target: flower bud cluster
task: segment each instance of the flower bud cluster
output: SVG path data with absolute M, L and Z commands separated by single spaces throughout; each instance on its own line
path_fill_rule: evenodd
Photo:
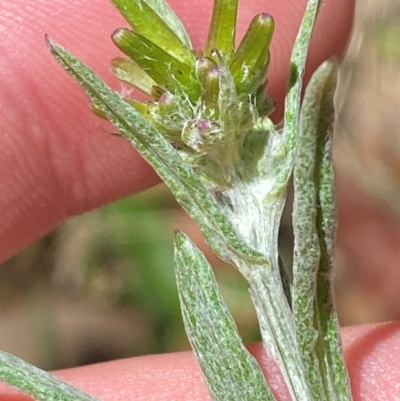
M 138 89 L 150 98 L 146 103 L 126 98 L 144 117 L 152 122 L 194 168 L 200 168 L 202 173 L 211 178 L 213 169 L 222 169 L 226 186 L 233 180 L 241 161 L 241 154 L 245 152 L 245 140 L 260 117 L 266 117 L 273 109 L 273 100 L 266 94 L 267 74 L 270 56 L 269 49 L 275 24 L 270 14 L 262 13 L 254 17 L 238 47 L 234 49 L 237 0 L 230 1 L 232 7 L 227 12 L 225 2 L 215 2 L 208 40 L 204 50 L 193 50 L 188 37 L 178 19 L 171 21 L 170 9 L 163 15 L 153 1 L 145 0 L 132 1 L 124 0 L 112 0 L 133 29 L 120 28 L 113 33 L 112 40 L 128 58 L 118 57 L 112 61 L 111 70 L 120 80 Z M 168 7 L 164 2 L 162 7 Z

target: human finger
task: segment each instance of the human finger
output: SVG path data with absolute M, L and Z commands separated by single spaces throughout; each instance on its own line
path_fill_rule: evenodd
M 191 351 L 171 354 L 156 355 L 120 360 L 56 372 L 56 376 L 67 382 L 104 401 L 146 400 L 163 401 L 205 401 L 210 399 L 199 368 Z M 400 340 L 400 321 L 380 324 L 349 327 L 342 330 L 346 361 L 349 371 L 354 401 L 393 401 L 399 399 L 400 365 L 398 356 Z M 276 367 L 267 356 L 262 344 L 253 344 L 248 348 L 259 361 L 270 385 L 279 401 L 289 401 L 290 397 L 283 381 Z M 4 386 L 0 391 L 0 400 L 5 401 L 26 401 L 27 397 L 19 395 Z

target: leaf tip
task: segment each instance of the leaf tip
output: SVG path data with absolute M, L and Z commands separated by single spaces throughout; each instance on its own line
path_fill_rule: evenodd
M 174 230 L 175 234 L 174 242 L 175 248 L 177 251 L 181 251 L 183 248 L 187 249 L 187 247 L 191 242 L 188 236 L 184 233 L 179 230 L 175 229 L 177 230 Z
M 51 51 L 53 50 L 55 46 L 55 42 L 53 41 L 47 33 L 45 33 L 44 38 L 46 45 Z
M 175 238 L 175 242 L 177 245 L 182 243 L 185 237 L 185 236 L 179 229 L 175 229 L 174 232 Z

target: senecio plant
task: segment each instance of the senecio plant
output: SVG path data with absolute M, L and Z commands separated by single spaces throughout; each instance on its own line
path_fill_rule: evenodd
M 197 223 L 214 252 L 223 260 L 235 266 L 247 282 L 258 318 L 264 346 L 279 368 L 294 401 L 343 401 L 352 399 L 341 347 L 337 317 L 333 306 L 330 282 L 335 231 L 334 185 L 331 157 L 331 142 L 336 65 L 329 61 L 322 64 L 311 79 L 301 104 L 302 80 L 310 37 L 320 4 L 319 0 L 309 0 L 292 54 L 283 124 L 275 126 L 269 118 L 275 104 L 266 92 L 269 49 L 274 29 L 274 19 L 265 12 L 254 17 L 239 45 L 235 48 L 235 30 L 238 0 L 215 0 L 207 42 L 203 50 L 193 49 L 190 39 L 179 19 L 163 0 L 111 0 L 132 28 L 117 29 L 112 36 L 113 43 L 128 57 L 111 60 L 111 71 L 122 81 L 148 95 L 148 102 L 123 97 L 108 87 L 94 73 L 62 47 L 46 37 L 47 45 L 55 58 L 86 92 L 96 113 L 110 121 L 153 167 L 182 206 Z M 212 399 L 218 401 L 271 401 L 275 399 L 259 365 L 243 344 L 232 317 L 221 296 L 211 268 L 205 257 L 185 234 L 177 232 L 175 238 L 175 263 L 177 283 L 185 327 Z M 4 352 L 1 357 L 0 378 L 39 400 L 92 400 L 92 398 Z M 294 240 L 293 266 L 282 266 L 278 248 L 278 232 L 289 179 L 292 175 L 294 186 L 293 222 Z

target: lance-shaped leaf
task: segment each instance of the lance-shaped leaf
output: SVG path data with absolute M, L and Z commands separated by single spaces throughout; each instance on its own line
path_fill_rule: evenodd
M 235 44 L 236 21 L 238 4 L 238 0 L 215 0 L 214 3 L 212 17 L 207 41 L 204 52 L 207 57 L 216 49 L 228 60 L 234 52 Z
M 319 135 L 319 141 L 318 148 L 321 153 L 321 164 L 319 170 L 319 202 L 320 208 L 317 222 L 321 251 L 320 269 L 317 280 L 317 299 L 320 321 L 321 341 L 326 351 L 324 361 L 325 378 L 324 382 L 331 400 L 351 401 L 352 399 L 349 376 L 345 365 L 340 334 L 340 326 L 333 302 L 332 286 L 331 281 L 333 269 L 333 257 L 336 228 L 336 216 L 334 190 L 334 175 L 332 159 L 332 135 Z M 331 89 L 331 94 L 321 103 L 321 115 L 325 116 L 326 126 L 332 128 L 333 120 L 333 93 L 335 81 L 335 77 L 330 81 L 331 88 L 327 87 L 327 93 Z
M 302 116 L 302 128 L 298 136 L 298 143 L 294 173 L 294 201 L 293 208 L 294 248 L 293 271 L 293 309 L 296 320 L 296 326 L 300 345 L 303 352 L 303 356 L 307 369 L 307 374 L 312 390 L 313 397 L 320 396 L 322 401 L 327 399 L 320 371 L 321 362 L 317 352 L 318 329 L 316 303 L 317 279 L 321 254 L 318 234 L 316 226 L 318 184 L 314 179 L 318 171 L 317 150 L 317 140 L 319 116 L 319 106 L 325 90 L 324 82 L 318 82 L 321 86 L 315 87 L 316 83 L 313 79 L 307 89 Z
M 112 60 L 110 67 L 111 71 L 117 78 L 126 83 L 139 89 L 144 93 L 149 95 L 157 99 L 162 95 L 163 91 L 151 77 L 141 68 L 131 60 L 121 57 L 117 57 Z
M 292 172 L 296 149 L 297 138 L 297 134 L 299 130 L 299 122 L 300 106 L 303 78 L 310 39 L 321 2 L 321 0 L 308 0 L 305 12 L 294 45 L 290 61 L 290 73 L 287 93 L 285 101 L 284 122 L 284 134 L 286 138 L 286 145 L 288 153 L 288 161 L 282 169 L 279 179 L 285 187 Z
M 229 64 L 229 68 L 234 79 L 236 86 L 239 95 L 244 94 L 247 96 L 254 93 L 259 86 L 263 84 L 266 75 L 269 57 L 269 49 L 274 30 L 274 20 L 268 13 L 263 13 L 254 17 L 239 46 L 232 58 Z
M 177 283 L 184 323 L 189 340 L 194 350 L 213 400 L 218 401 L 239 401 L 243 400 L 260 401 L 275 400 L 266 382 L 258 363 L 245 347 L 240 337 L 233 319 L 221 296 L 211 267 L 204 256 L 185 234 L 177 233 L 175 240 L 175 264 Z
M 232 225 L 217 203 L 208 192 L 197 175 L 189 165 L 185 163 L 178 153 L 160 132 L 133 107 L 125 101 L 94 74 L 91 70 L 62 47 L 56 44 L 46 37 L 47 44 L 52 54 L 68 73 L 79 83 L 95 106 L 104 113 L 125 138 L 129 140 L 144 158 L 149 162 L 183 207 L 198 224 L 214 250 L 222 259 L 230 261 L 234 255 L 238 255 L 246 260 L 253 262 L 264 263 L 266 260 L 265 256 L 250 248 L 239 238 Z
M 116 46 L 136 63 L 151 77 L 161 86 L 172 92 L 178 90 L 182 93 L 186 93 L 192 101 L 196 101 L 200 96 L 200 84 L 196 76 L 194 69 L 194 65 L 188 66 L 175 58 L 155 44 L 136 32 L 122 28 L 115 31 L 111 37 Z
M 326 61 L 314 74 L 306 90 L 301 113 L 301 129 L 299 135 L 294 174 L 294 202 L 293 221 L 295 238 L 293 272 L 293 309 L 296 321 L 297 332 L 314 398 L 331 401 L 351 400 L 348 384 L 348 379 L 341 353 L 338 321 L 333 307 L 330 281 L 335 223 L 335 215 L 333 189 L 334 185 L 331 155 L 331 136 L 333 128 L 333 98 L 336 80 L 336 65 Z
M 127 21 L 132 26 L 134 31 L 145 37 L 178 60 L 189 65 L 195 63 L 195 57 L 190 50 L 191 46 L 187 34 L 182 35 L 184 29 L 180 21 L 166 3 L 162 0 L 111 0 Z M 183 36 L 181 40 L 179 35 Z
M 29 395 L 34 399 L 38 401 L 48 401 L 52 400 L 63 401 L 99 401 L 94 397 L 90 396 L 70 385 L 64 382 L 18 358 L 0 350 L 0 380 L 17 389 Z

